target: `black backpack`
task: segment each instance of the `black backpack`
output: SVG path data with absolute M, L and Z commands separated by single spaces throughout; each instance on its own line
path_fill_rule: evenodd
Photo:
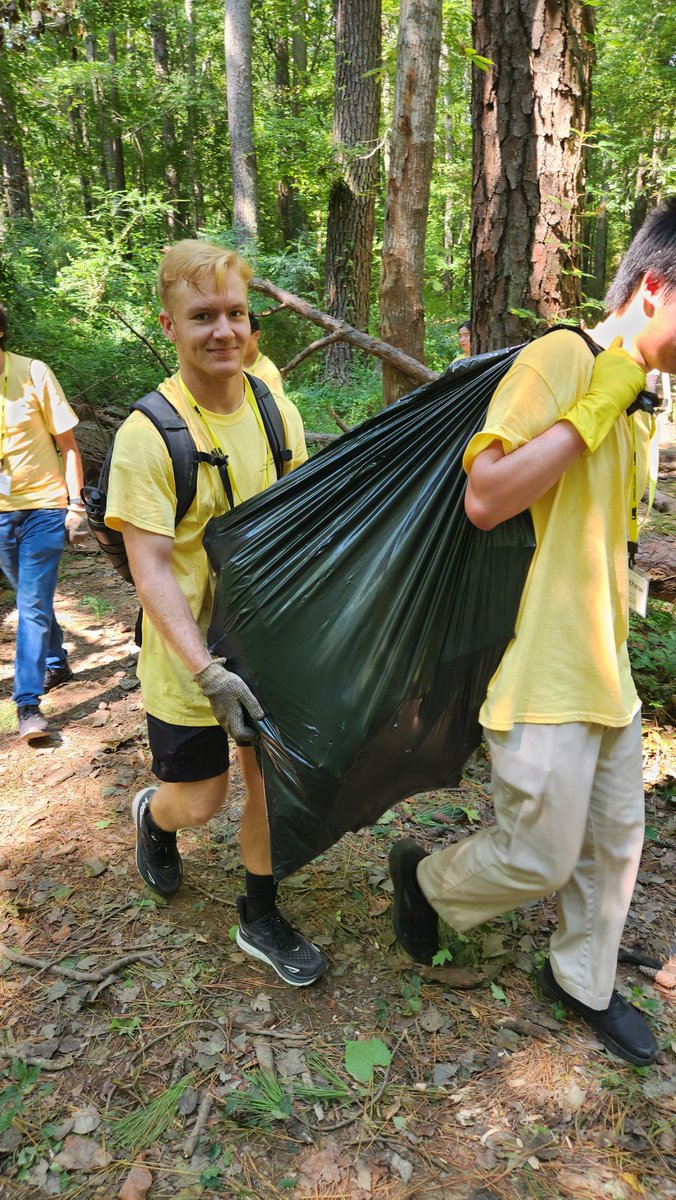
M 186 514 L 196 495 L 198 467 L 200 463 L 206 463 L 218 469 L 230 507 L 234 507 L 232 488 L 227 468 L 228 457 L 214 452 L 199 452 L 186 423 L 173 405 L 158 391 L 152 391 L 131 405 L 130 412 L 140 411 L 151 421 L 164 440 L 173 468 L 177 500 L 175 523 L 176 527 Z M 115 569 L 128 582 L 133 583 L 122 534 L 106 526 L 105 521 L 109 476 L 113 450 L 112 444 L 106 454 L 97 486 L 85 486 L 81 493 L 89 527 L 99 546 Z M 254 394 L 271 451 L 277 477 L 281 478 L 292 455 L 285 443 L 285 431 L 280 411 L 268 387 L 257 377 L 244 373 Z

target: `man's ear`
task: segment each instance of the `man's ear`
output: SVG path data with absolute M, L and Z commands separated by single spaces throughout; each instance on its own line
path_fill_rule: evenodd
M 665 288 L 665 280 L 652 272 L 648 272 L 644 277 L 642 285 L 644 299 L 648 301 L 652 304 L 657 300 L 660 294 Z
M 173 319 L 169 313 L 166 310 L 162 309 L 159 314 L 159 320 L 164 333 L 167 339 L 174 343 L 176 342 L 176 338 L 173 326 Z

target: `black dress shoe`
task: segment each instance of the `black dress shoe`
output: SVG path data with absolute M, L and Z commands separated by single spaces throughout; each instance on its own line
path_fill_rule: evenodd
M 413 959 L 421 963 L 429 964 L 439 949 L 438 926 L 438 916 L 423 894 L 417 881 L 416 871 L 418 863 L 428 855 L 413 839 L 407 838 L 395 843 L 389 854 L 389 869 L 394 888 L 392 917 L 395 934 L 398 941 Z
M 583 1018 L 591 1027 L 605 1046 L 613 1053 L 626 1060 L 637 1065 L 646 1065 L 653 1061 L 658 1049 L 656 1039 L 640 1011 L 614 989 L 608 1008 L 600 1011 L 590 1008 L 564 991 L 555 979 L 548 959 L 539 973 L 540 987 L 546 996 L 557 1000 Z
M 74 674 L 68 662 L 66 662 L 62 665 L 54 668 L 48 668 L 45 673 L 43 689 L 43 695 L 57 687 L 68 682 L 72 679 Z

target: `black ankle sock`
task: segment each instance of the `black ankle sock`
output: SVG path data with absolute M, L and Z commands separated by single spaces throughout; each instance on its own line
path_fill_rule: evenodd
M 149 832 L 156 837 L 167 839 L 176 837 L 176 834 L 162 829 L 153 821 L 149 808 L 147 808 L 143 818 L 147 825 Z
M 272 875 L 258 875 L 245 870 L 247 920 L 253 922 L 266 915 L 275 907 L 277 891 L 277 887 Z

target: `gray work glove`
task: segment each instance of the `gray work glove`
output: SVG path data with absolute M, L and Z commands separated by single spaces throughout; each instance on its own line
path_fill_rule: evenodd
M 67 512 L 65 522 L 66 536 L 69 544 L 76 547 L 81 546 L 87 542 L 90 536 L 84 507 L 79 507 L 69 506 Z
M 224 659 L 216 659 L 193 676 L 203 693 L 208 699 L 217 721 L 235 741 L 250 741 L 256 733 L 246 723 L 244 708 L 256 720 L 262 718 L 264 713 L 259 703 L 242 678 L 228 670 Z

